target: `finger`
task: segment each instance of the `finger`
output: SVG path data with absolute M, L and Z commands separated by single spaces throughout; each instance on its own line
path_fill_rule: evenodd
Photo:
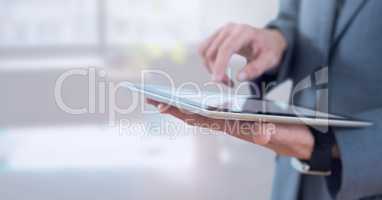
M 258 77 L 264 73 L 265 71 L 271 67 L 272 67 L 273 63 L 275 63 L 273 59 L 274 59 L 272 55 L 268 54 L 263 54 L 259 53 L 261 54 L 254 60 L 248 63 L 238 74 L 238 75 L 237 79 L 240 81 L 245 81 L 252 80 Z
M 175 115 L 181 117 L 183 117 L 188 113 L 184 112 L 178 108 L 164 103 L 159 103 L 157 106 L 158 109 L 160 113 L 165 114 Z
M 213 72 L 214 80 L 218 81 L 222 81 L 224 78 L 225 72 L 229 62 L 232 56 L 248 43 L 250 39 L 249 35 L 248 34 L 244 32 L 244 33 L 239 29 L 232 34 L 228 37 L 220 47 L 217 54 L 215 62 L 213 68 Z
M 160 103 L 157 105 L 157 107 L 159 111 L 159 112 L 165 114 L 163 113 L 168 113 L 170 109 L 173 109 L 173 107 L 166 104 Z
M 251 58 L 252 61 L 254 58 L 255 60 L 256 56 L 257 58 L 260 52 L 260 48 L 256 45 L 255 41 L 252 42 L 255 44 L 249 45 L 246 47 L 241 48 L 237 53 L 242 56 L 246 58 Z
M 171 106 L 163 112 L 170 115 L 171 115 L 179 119 L 192 126 L 198 126 L 204 128 L 206 128 L 218 131 L 224 131 L 224 120 L 214 119 L 208 118 L 198 114 L 184 112 L 178 108 Z
M 207 51 L 208 49 L 215 39 L 223 29 L 223 28 L 224 27 L 220 28 L 216 31 L 203 42 L 200 46 L 198 51 L 200 56 L 201 56 L 205 66 L 210 73 L 211 73 L 211 66 L 207 59 Z
M 185 112 L 182 110 L 173 106 L 169 106 L 164 104 L 160 104 L 159 103 L 158 108 L 162 114 L 167 114 L 171 115 L 183 121 L 186 121 L 190 119 L 198 119 L 198 121 L 205 119 L 200 115 L 187 112 Z M 202 118 L 204 119 L 201 119 Z
M 146 98 L 145 101 L 146 103 L 152 105 L 156 107 L 159 106 L 157 105 L 161 103 L 157 101 L 149 98 Z
M 198 51 L 200 55 L 200 56 L 204 57 L 206 54 L 208 48 L 214 40 L 219 34 L 223 29 L 225 27 L 222 27 L 218 29 L 210 36 L 203 42 L 202 43 L 199 48 Z
M 217 52 L 219 48 L 227 37 L 229 37 L 230 32 L 233 31 L 230 29 L 234 26 L 230 25 L 227 25 L 217 36 L 212 42 L 210 46 L 208 48 L 206 54 L 206 59 L 209 64 L 210 67 L 213 67 L 213 63 L 214 63 L 216 58 Z
M 224 74 L 223 80 L 221 82 L 225 85 L 232 88 L 233 86 L 234 88 L 234 82 L 227 76 L 229 75 Z
M 159 110 L 160 113 L 165 113 L 166 111 L 170 106 L 170 105 L 164 103 L 148 98 L 144 100 L 146 101 L 145 102 L 155 107 Z

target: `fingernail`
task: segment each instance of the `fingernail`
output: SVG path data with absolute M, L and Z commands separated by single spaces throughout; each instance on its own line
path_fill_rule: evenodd
M 247 80 L 247 74 L 244 72 L 240 72 L 242 73 L 239 73 L 238 79 L 239 81 L 243 81 Z

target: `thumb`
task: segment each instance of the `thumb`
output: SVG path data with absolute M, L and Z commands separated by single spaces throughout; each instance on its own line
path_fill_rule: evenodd
M 260 76 L 266 71 L 272 67 L 274 62 L 272 56 L 268 56 L 263 54 L 254 60 L 249 62 L 238 74 L 237 79 L 240 81 L 246 81 L 254 79 Z

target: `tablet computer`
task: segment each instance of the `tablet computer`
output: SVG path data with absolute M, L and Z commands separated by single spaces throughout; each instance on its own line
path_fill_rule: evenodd
M 373 125 L 370 122 L 351 118 L 312 110 L 309 109 L 275 101 L 264 100 L 246 95 L 224 95 L 216 93 L 187 90 L 176 90 L 173 88 L 155 85 L 144 85 L 124 83 L 125 87 L 142 94 L 146 97 L 190 112 L 199 114 L 208 118 L 247 121 L 257 121 L 273 123 L 279 123 L 302 124 L 313 126 L 325 126 L 348 127 L 363 127 Z

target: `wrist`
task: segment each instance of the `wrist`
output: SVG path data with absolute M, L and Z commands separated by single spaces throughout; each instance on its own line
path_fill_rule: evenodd
M 314 145 L 315 141 L 314 142 L 314 137 L 312 137 L 312 139 L 310 143 L 312 145 L 307 145 L 310 147 L 307 150 L 307 152 L 302 152 L 299 154 L 303 155 L 307 155 L 303 158 L 298 158 L 300 159 L 304 159 L 308 160 L 311 159 L 312 154 L 314 149 Z M 340 159 L 340 155 L 338 147 L 335 143 L 332 147 L 331 151 L 331 155 L 332 159 Z M 312 134 L 311 131 L 310 134 Z
M 303 159 L 305 163 L 306 166 L 310 166 L 308 171 L 322 172 L 326 172 L 330 173 L 332 166 L 333 155 L 333 151 L 335 144 L 335 138 L 333 133 L 330 128 L 327 132 L 323 132 L 314 128 L 309 128 L 309 129 L 312 134 L 314 139 L 314 143 L 312 152 L 309 159 Z
M 276 134 L 273 134 L 269 142 L 266 146 L 274 151 L 280 155 L 288 156 L 306 160 L 310 159 L 314 146 L 314 138 L 312 134 L 309 129 L 305 126 L 295 125 L 291 125 L 279 124 L 277 128 Z

